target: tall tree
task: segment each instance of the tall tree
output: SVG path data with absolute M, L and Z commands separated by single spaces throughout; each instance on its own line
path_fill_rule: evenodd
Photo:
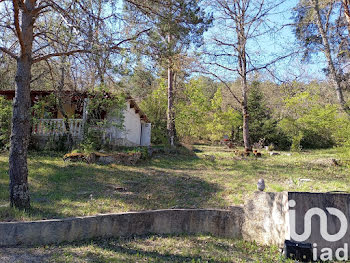
M 348 29 L 348 33 L 350 33 L 350 0 L 342 0 L 342 6 L 343 4 L 344 13 L 343 11 L 346 20 Z
M 152 28 L 144 39 L 138 43 L 138 50 L 143 54 L 152 57 L 157 61 L 160 68 L 167 69 L 168 89 L 167 131 L 169 142 L 173 147 L 176 137 L 175 118 L 174 103 L 174 84 L 176 75 L 185 56 L 184 55 L 192 43 L 198 46 L 202 44 L 202 35 L 208 28 L 212 21 L 211 16 L 206 15 L 199 5 L 201 1 L 183 0 L 168 0 L 154 3 L 150 5 L 148 0 L 144 1 L 138 1 L 130 1 L 126 8 L 129 18 L 134 21 L 133 27 L 138 28 L 148 27 Z M 143 12 L 136 8 L 139 5 L 147 5 L 151 7 L 149 10 L 142 9 Z
M 350 46 L 349 37 L 350 30 L 348 12 L 349 5 L 348 1 L 326 0 L 301 0 L 298 5 L 295 11 L 296 28 L 295 31 L 298 38 L 303 44 L 306 49 L 306 57 L 310 57 L 311 54 L 323 52 L 327 62 L 327 72 L 330 79 L 333 83 L 338 102 L 343 110 L 350 116 L 350 108 L 344 96 L 344 77 L 345 79 L 344 67 L 348 64 L 350 52 L 349 51 Z M 338 14 L 345 14 L 345 16 Z
M 280 28 L 268 20 L 272 13 L 285 1 L 259 0 L 216 0 L 209 3 L 215 11 L 215 23 L 216 29 L 212 37 L 208 42 L 208 49 L 204 52 L 206 55 L 206 64 L 210 66 L 205 72 L 213 75 L 223 82 L 235 99 L 241 106 L 243 118 L 243 139 L 246 150 L 252 150 L 249 129 L 249 115 L 248 102 L 249 76 L 253 73 L 268 68 L 280 60 L 289 56 L 289 54 L 278 56 L 270 54 L 271 57 L 262 57 L 263 53 L 269 54 L 268 48 L 266 46 L 272 43 L 266 43 L 266 38 L 269 33 L 275 33 Z M 241 85 L 241 94 L 239 95 L 233 90 L 230 84 L 237 75 Z M 263 45 L 256 44 L 260 42 L 264 42 L 265 50 L 258 49 Z
M 33 64 L 59 57 L 92 52 L 89 42 L 90 40 L 85 38 L 86 34 L 85 20 L 95 18 L 89 7 L 94 1 L 77 1 L 29 0 L 0 0 L 0 8 L 1 12 L 0 21 L 0 35 L 12 35 L 15 40 L 11 43 L 0 38 L 0 48 L 1 54 L 5 54 L 16 60 L 17 66 L 15 81 L 16 87 L 13 108 L 11 143 L 9 160 L 10 190 L 10 205 L 22 209 L 30 208 L 30 199 L 28 183 L 27 151 L 30 134 L 31 119 L 30 110 L 31 102 L 30 95 L 31 73 Z M 99 42 L 98 48 L 118 52 L 122 49 L 122 45 L 138 36 L 142 32 L 125 39 L 121 33 L 121 28 L 115 25 L 115 21 L 120 19 L 118 12 L 113 13 L 114 1 L 105 1 L 104 15 L 99 18 L 100 22 L 108 24 L 110 31 L 105 36 L 103 43 Z M 67 51 L 61 52 L 55 52 L 54 46 L 59 46 L 63 44 L 65 34 L 75 34 L 74 41 Z M 52 26 L 52 21 L 64 21 L 63 27 Z

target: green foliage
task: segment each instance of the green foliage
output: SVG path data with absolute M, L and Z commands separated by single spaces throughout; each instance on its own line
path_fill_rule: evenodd
M 225 135 L 229 135 L 240 127 L 242 122 L 242 115 L 231 107 L 223 108 L 223 99 L 222 90 L 218 87 L 212 99 L 205 94 L 207 88 L 204 82 L 199 79 L 193 79 L 186 85 L 184 94 L 186 98 L 186 100 L 178 102 L 176 106 L 176 124 L 179 137 L 182 138 L 189 137 L 199 139 L 208 139 L 212 141 L 220 141 Z
M 236 134 L 242 124 L 242 116 L 240 112 L 235 110 L 231 107 L 228 107 L 226 111 L 223 108 L 223 97 L 221 88 L 219 88 L 214 95 L 213 99 L 211 101 L 211 112 L 210 117 L 206 125 L 209 135 L 210 140 L 214 141 L 218 141 L 222 139 L 226 135 L 235 133 L 236 130 Z M 231 138 L 237 140 L 238 133 L 235 138 Z
M 204 138 L 207 134 L 206 124 L 210 107 L 210 101 L 204 94 L 202 88 L 199 84 L 199 80 L 192 80 L 186 85 L 184 95 L 186 96 L 186 100 L 178 102 L 176 106 L 176 124 L 178 136 L 183 137 L 187 136 L 197 138 Z
M 56 111 L 57 107 L 57 103 L 55 93 L 54 95 L 53 93 L 48 96 L 43 97 L 36 101 L 35 102 L 31 109 L 33 113 L 33 117 L 32 121 L 35 123 L 38 119 L 49 119 L 53 117 L 53 113 Z
M 55 94 L 51 93 L 50 95 L 42 97 L 36 100 L 34 104 L 31 108 L 32 116 L 32 126 L 38 123 L 39 119 L 52 119 L 57 113 L 58 104 L 57 103 L 57 98 Z M 68 138 L 67 134 L 60 135 L 56 135 L 52 134 L 47 140 L 45 146 L 45 151 L 57 151 L 62 152 L 70 148 L 70 142 L 68 142 Z M 39 150 L 36 143 L 32 139 L 29 146 L 30 150 Z M 41 125 L 45 125 L 45 129 L 49 130 L 53 130 L 54 126 L 50 122 L 46 123 L 42 122 Z
M 47 141 L 45 146 L 44 151 L 51 151 L 64 152 L 71 148 L 70 144 L 69 146 L 68 143 L 67 134 L 62 134 L 64 135 L 54 136 L 50 136 Z M 34 147 L 31 149 L 35 149 Z
M 122 124 L 123 118 L 123 111 L 125 108 L 125 104 L 126 98 L 124 94 L 112 94 L 104 90 L 104 87 L 100 87 L 95 91 L 90 94 L 90 96 L 87 109 L 88 113 L 88 122 L 101 121 L 104 117 L 111 116 L 115 119 L 119 119 Z M 105 117 L 105 123 L 107 120 Z
M 9 101 L 2 97 L 0 97 L 0 149 L 9 148 L 11 131 L 12 107 L 12 105 L 11 101 Z
M 101 126 L 95 127 L 91 126 L 86 128 L 87 131 L 84 134 L 84 138 L 82 142 L 80 143 L 79 148 L 80 149 L 85 152 L 88 153 L 101 150 L 103 147 L 103 142 L 102 140 L 103 136 L 103 132 L 99 127 Z
M 141 60 L 138 60 L 136 66 L 133 70 L 132 72 L 128 73 L 128 75 L 123 77 L 120 83 L 124 90 L 128 92 L 133 98 L 143 98 L 147 96 L 152 90 L 153 84 L 155 79 L 153 75 L 153 72 L 149 69 L 143 64 L 142 64 Z
M 112 94 L 104 91 L 102 87 L 90 94 L 90 96 L 87 109 L 88 113 L 87 121 L 84 128 L 84 138 L 80 146 L 85 152 L 90 152 L 103 149 L 101 148 L 109 147 L 109 143 L 104 133 L 106 129 L 111 127 L 115 127 L 121 130 L 123 129 L 124 118 L 123 111 L 126 106 L 126 98 L 124 94 Z
M 260 89 L 260 82 L 253 80 L 248 98 L 248 110 L 250 118 L 249 124 L 251 143 L 257 143 L 261 140 L 265 141 L 265 145 L 274 144 L 277 148 L 281 149 L 285 149 L 290 146 L 290 142 L 286 136 L 283 132 L 278 126 L 278 121 L 273 118 L 270 110 L 265 104 L 263 98 L 265 97 Z
M 300 152 L 302 149 L 301 142 L 303 138 L 303 134 L 304 133 L 300 132 L 299 133 L 293 136 L 292 135 L 292 140 L 291 151 L 298 152 Z
M 329 42 L 331 46 L 331 50 L 334 54 L 333 59 L 339 63 L 334 63 L 340 65 L 342 64 L 340 62 L 349 57 L 349 41 L 346 36 L 348 35 L 347 28 L 347 21 L 345 21 L 345 16 L 338 15 L 342 13 L 342 5 L 341 1 L 318 1 L 317 4 L 320 11 L 321 20 Z M 321 36 L 317 24 L 317 16 L 313 6 L 314 3 L 311 4 L 307 1 L 300 0 L 298 5 L 294 10 L 295 34 L 298 39 L 305 48 L 304 58 L 310 59 L 312 54 L 319 52 L 324 49 Z M 328 26 L 324 26 L 327 22 Z
M 159 82 L 159 86 L 148 96 L 141 102 L 140 107 L 145 113 L 152 124 L 152 135 L 151 139 L 153 144 L 165 144 L 167 141 L 166 133 L 167 135 L 167 120 L 166 116 L 167 110 L 167 94 L 166 81 L 162 78 Z
M 292 150 L 299 150 L 303 148 L 325 148 L 337 145 L 343 145 L 349 143 L 350 138 L 349 133 L 350 122 L 349 119 L 339 113 L 337 105 L 329 104 L 322 105 L 318 103 L 319 99 L 318 95 L 311 95 L 307 90 L 287 99 L 285 101 L 285 106 L 288 110 L 288 115 L 278 124 L 292 140 Z
M 142 12 L 133 5 L 126 2 L 125 7 L 125 15 L 133 25 L 134 29 L 152 28 L 143 40 L 139 39 L 134 45 L 139 45 L 136 49 L 141 53 L 153 57 L 157 62 L 164 63 L 168 63 L 169 58 L 173 59 L 177 55 L 183 52 L 193 43 L 199 46 L 203 41 L 203 33 L 208 29 L 212 22 L 212 17 L 206 14 L 203 9 L 199 5 L 201 1 L 184 0 L 175 0 L 170 3 L 159 1 L 141 0 L 142 6 L 149 6 L 151 12 Z M 172 40 L 167 39 L 170 35 Z

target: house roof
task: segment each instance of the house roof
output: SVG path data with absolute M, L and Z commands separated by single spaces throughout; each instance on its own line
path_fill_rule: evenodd
M 136 99 L 134 99 L 130 96 L 129 96 L 126 98 L 127 100 L 130 104 L 130 108 L 134 108 L 135 109 L 135 113 L 139 114 L 141 119 L 142 120 L 146 122 L 146 123 L 150 123 L 149 119 L 147 118 L 146 114 L 144 114 L 137 104 L 135 100 Z
M 134 98 L 132 98 L 129 94 L 126 98 L 126 99 L 130 104 L 130 108 L 134 108 L 136 114 L 139 114 L 140 118 L 147 123 L 151 123 L 150 122 L 146 115 L 140 108 L 137 104 Z M 31 97 L 42 96 L 47 96 L 56 92 L 53 90 L 31 90 Z M 85 98 L 89 97 L 88 92 L 74 91 L 65 90 L 64 92 L 66 96 L 79 96 Z M 6 96 L 7 99 L 13 99 L 15 96 L 15 90 L 0 90 L 0 96 Z
M 30 93 L 31 97 L 40 96 L 47 96 L 51 94 L 57 92 L 53 90 L 30 90 L 32 91 Z M 73 91 L 66 90 L 62 92 L 64 92 L 66 96 L 76 96 L 87 97 L 87 92 Z M 0 96 L 5 96 L 10 99 L 13 99 L 15 96 L 15 90 L 0 90 Z

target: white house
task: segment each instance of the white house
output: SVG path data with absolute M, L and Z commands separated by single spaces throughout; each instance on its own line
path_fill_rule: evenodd
M 123 128 L 124 129 L 120 129 L 112 125 L 106 129 L 106 136 L 112 144 L 116 145 L 127 146 L 150 146 L 151 142 L 151 124 L 144 113 L 140 109 L 132 98 L 128 98 L 126 102 L 126 108 L 123 112 L 124 119 Z M 107 115 L 108 122 L 114 123 L 113 122 L 117 123 L 120 121 L 114 116 Z
M 107 120 L 111 125 L 103 131 L 103 138 L 100 140 L 106 140 L 114 146 L 150 146 L 151 142 L 151 124 L 146 115 L 141 110 L 134 99 L 130 97 L 126 97 L 126 107 L 123 113 L 124 118 L 123 122 L 122 129 L 113 125 L 113 122 L 120 123 L 120 120 L 112 113 L 106 112 L 103 118 Z M 82 139 L 83 135 L 84 127 L 87 117 L 87 105 L 89 95 L 86 93 L 65 91 L 66 99 L 63 106 L 67 114 L 71 116 L 78 116 L 78 118 L 71 118 L 69 121 L 71 135 L 72 134 L 73 140 L 78 141 Z M 40 141 L 44 141 L 51 137 L 58 137 L 64 134 L 66 130 L 65 124 L 63 117 L 57 109 L 49 113 L 54 118 L 44 118 L 34 121 L 32 129 L 32 136 Z M 32 106 L 41 98 L 49 95 L 53 93 L 53 91 L 31 91 Z M 9 100 L 13 100 L 16 91 L 10 90 L 6 91 L 0 91 L 0 96 L 3 96 Z

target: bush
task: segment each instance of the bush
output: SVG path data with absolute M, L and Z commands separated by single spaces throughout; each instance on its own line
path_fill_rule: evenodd
M 12 113 L 12 105 L 11 101 L 9 101 L 2 97 L 0 97 L 0 149 L 8 149 L 10 144 L 11 127 Z
M 303 92 L 291 98 L 286 99 L 285 102 L 289 113 L 279 124 L 282 130 L 289 136 L 292 141 L 292 150 L 298 150 L 305 148 L 311 149 L 314 148 L 327 148 L 338 145 L 345 145 L 350 144 L 350 123 L 349 119 L 338 111 L 338 106 L 332 104 L 320 105 L 318 102 L 319 100 L 317 96 L 312 96 L 307 92 Z
M 87 130 L 85 133 L 83 142 L 80 145 L 81 150 L 88 153 L 101 150 L 103 147 L 103 133 L 101 129 L 92 128 L 91 126 L 91 128 L 87 128 Z
M 146 99 L 141 102 L 140 106 L 150 120 L 152 124 L 152 135 L 151 140 L 153 144 L 168 144 L 167 135 L 167 92 L 165 80 L 161 80 L 158 88 L 153 91 Z
M 111 150 L 111 144 L 106 135 L 106 128 L 114 127 L 123 131 L 124 127 L 124 116 L 123 112 L 126 106 L 126 99 L 124 94 L 114 94 L 107 92 L 102 89 L 105 87 L 100 87 L 99 89 L 90 94 L 90 97 L 87 110 L 88 114 L 87 121 L 84 126 L 84 136 L 83 140 L 80 145 L 80 148 L 86 152 L 98 151 L 102 149 L 107 150 Z

